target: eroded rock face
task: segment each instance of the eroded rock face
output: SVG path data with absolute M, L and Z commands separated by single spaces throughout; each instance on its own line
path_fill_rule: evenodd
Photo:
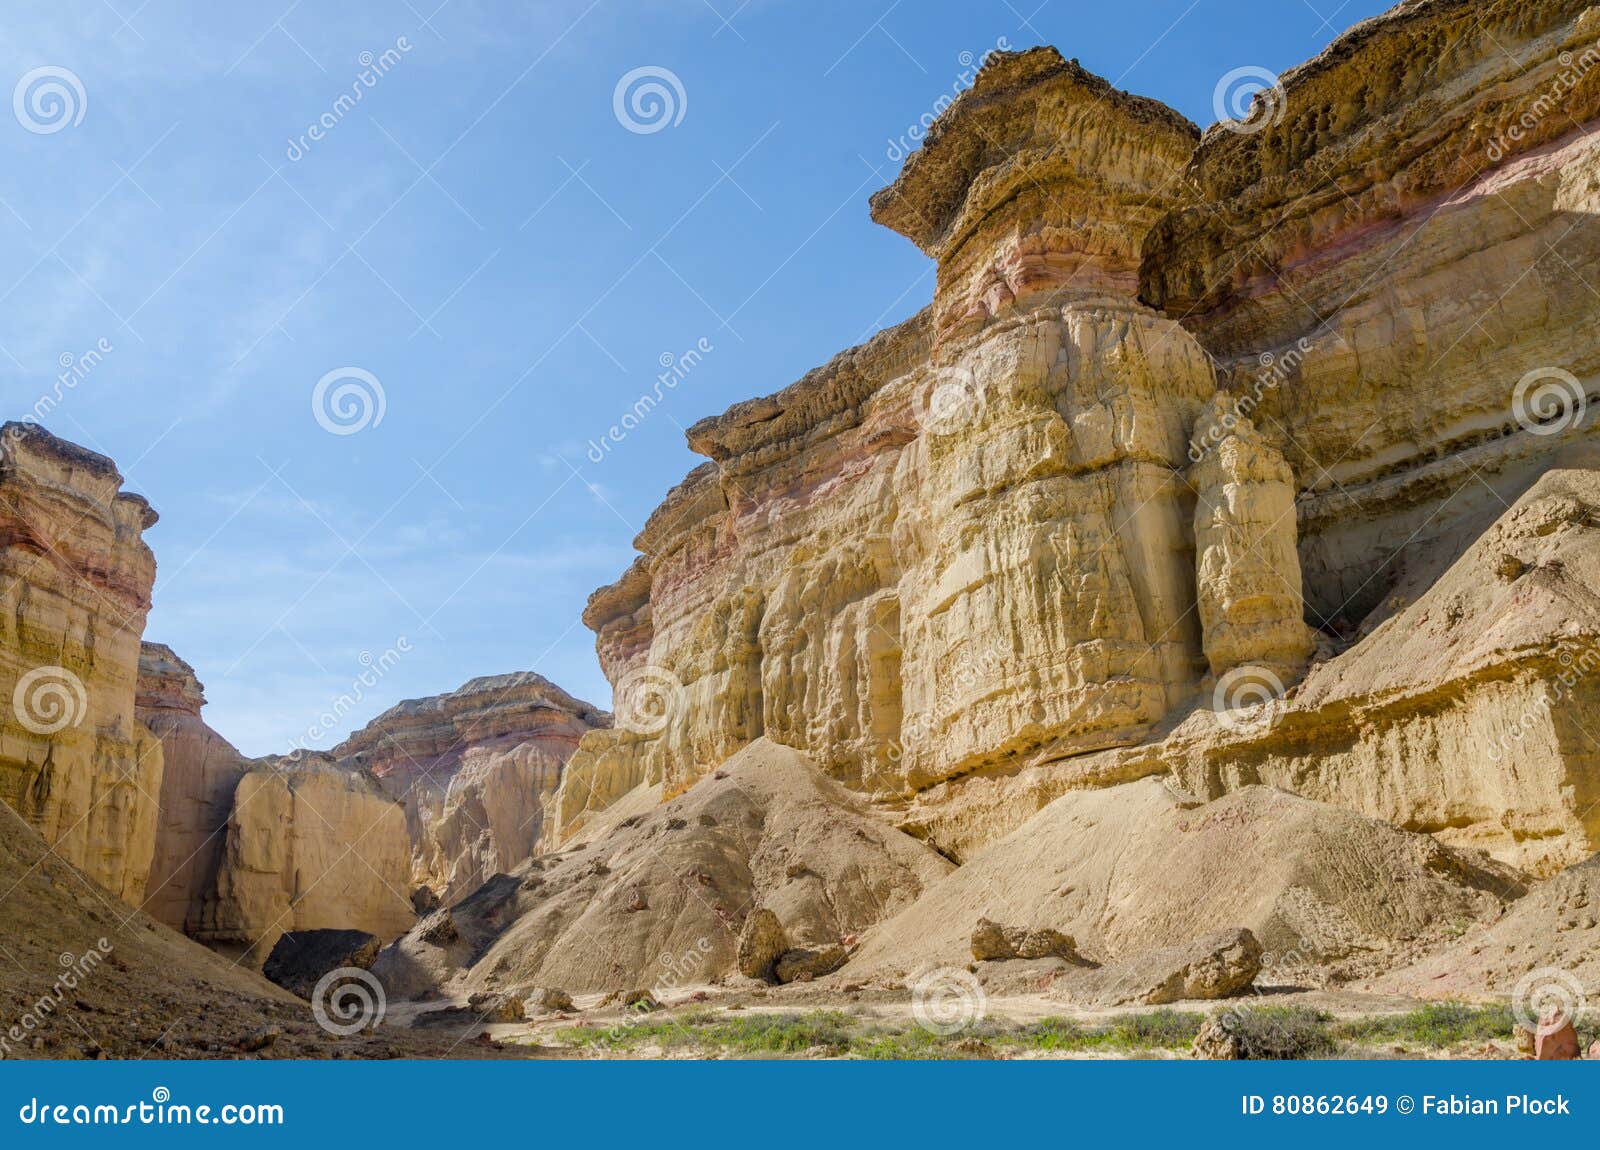
M 56 438 L 35 424 L 9 423 L 0 429 L 0 797 L 36 829 L 59 855 L 115 895 L 137 906 L 143 901 L 156 840 L 157 802 L 162 783 L 162 748 L 134 713 L 140 639 L 149 607 L 156 561 L 141 537 L 157 520 L 145 499 L 122 491 L 122 477 L 111 460 Z
M 586 737 L 549 809 L 555 839 L 572 835 L 618 797 L 652 785 L 669 798 L 758 736 L 800 749 L 845 784 L 902 806 L 904 827 L 966 860 L 1064 793 L 1169 773 L 1199 798 L 1262 781 L 1548 873 L 1597 850 L 1587 679 L 1565 685 L 1560 670 L 1588 649 L 1587 609 L 1556 586 L 1565 548 L 1584 545 L 1577 529 L 1471 564 L 1448 599 L 1428 591 L 1550 470 L 1600 470 L 1588 399 L 1600 362 L 1585 268 L 1600 250 L 1600 10 L 1580 2 L 1417 0 L 1352 30 L 1315 61 L 1286 75 L 1257 122 L 1196 131 L 1161 106 L 1116 92 L 1047 49 L 996 55 L 871 208 L 940 263 L 931 309 L 774 394 L 695 425 L 688 441 L 709 459 L 671 493 L 637 539 L 643 556 L 585 612 L 618 698 L 619 729 Z
M 585 733 L 609 725 L 609 715 L 571 696 L 538 674 L 521 673 L 475 679 L 452 693 L 399 704 L 350 737 L 331 753 L 343 766 L 377 776 L 387 794 L 404 803 L 412 850 L 411 883 L 429 886 L 447 902 L 459 900 L 497 872 L 508 870 L 535 852 L 543 833 L 545 796 L 555 790 L 567 759 Z
M 251 762 L 202 720 L 203 688 L 192 667 L 165 645 L 146 642 L 141 646 L 136 712 L 138 719 L 161 741 L 164 761 L 156 838 L 145 909 L 159 920 L 179 930 L 196 925 L 207 895 L 212 891 L 223 856 L 227 828 L 237 786 Z
M 1187 168 L 1200 200 L 1168 214 L 1149 234 L 1141 274 L 1141 298 L 1178 317 L 1216 359 L 1224 389 L 1260 412 L 1254 421 L 1296 472 L 1308 618 L 1357 624 L 1405 573 L 1396 551 L 1426 554 L 1473 517 L 1496 514 L 1590 431 L 1591 420 L 1560 421 L 1558 404 L 1519 422 L 1512 396 L 1529 372 L 1565 371 L 1557 391 L 1594 394 L 1600 364 L 1587 271 L 1600 247 L 1600 148 L 1591 123 L 1600 115 L 1600 11 L 1587 0 L 1433 0 L 1407 3 L 1352 30 L 1315 60 L 1286 74 L 1273 106 L 1245 133 L 1212 127 Z M 1533 435 L 1523 427 L 1542 416 L 1555 434 Z
M 410 900 L 411 850 L 404 807 L 385 793 L 375 777 L 347 769 L 323 756 L 258 759 L 237 783 L 215 887 L 206 899 L 194 936 L 222 950 L 240 952 L 256 964 L 263 962 L 283 933 L 327 929 L 366 931 L 387 941 L 405 932 L 415 920 Z
M 1137 741 L 1194 687 L 1205 667 L 1194 603 L 1193 492 L 1181 476 L 1194 422 L 1216 391 L 1206 355 L 1184 329 L 1133 299 L 1138 244 L 1167 201 L 1163 186 L 1194 145 L 1194 127 L 1156 104 L 1117 94 L 1046 49 L 991 64 L 873 211 L 940 259 L 941 289 L 932 310 L 843 355 L 776 396 L 739 405 L 690 429 L 690 445 L 713 461 L 691 473 L 651 518 L 637 541 L 644 556 L 615 586 L 596 592 L 585 614 L 617 692 L 618 730 L 587 737 L 551 807 L 559 838 L 634 784 L 659 782 L 669 797 L 759 735 L 802 750 L 838 778 L 871 793 L 900 794 L 993 765 L 1057 758 Z

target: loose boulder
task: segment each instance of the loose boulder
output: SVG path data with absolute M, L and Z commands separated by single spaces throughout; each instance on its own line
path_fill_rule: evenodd
M 263 967 L 263 974 L 268 980 L 302 998 L 309 999 L 320 979 L 329 972 L 342 968 L 370 969 L 381 950 L 381 941 L 377 936 L 358 930 L 323 929 L 299 931 L 282 935 L 275 944 Z
M 768 908 L 757 908 L 747 917 L 738 941 L 736 961 L 740 973 L 747 977 L 769 981 L 774 978 L 774 970 L 778 961 L 790 947 L 786 934 L 776 914 Z

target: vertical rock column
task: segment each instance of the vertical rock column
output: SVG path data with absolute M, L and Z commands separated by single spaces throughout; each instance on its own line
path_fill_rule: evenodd
M 0 798 L 40 832 L 58 856 L 78 867 L 112 894 L 138 906 L 143 900 L 154 847 L 163 761 L 161 744 L 135 718 L 135 697 L 140 645 L 155 575 L 155 558 L 141 536 L 158 518 L 144 499 L 121 491 L 122 477 L 111 460 L 50 435 L 35 424 L 9 423 L 0 429 Z
M 1197 554 L 1197 589 L 1204 648 L 1212 673 L 1220 677 L 1239 667 L 1256 667 L 1270 672 L 1286 684 L 1299 678 L 1314 645 L 1305 623 L 1300 562 L 1296 546 L 1295 477 L 1281 454 L 1268 443 L 1228 396 L 1218 395 L 1197 424 L 1192 449 L 1200 458 L 1189 470 L 1189 481 L 1198 493 L 1194 525 Z

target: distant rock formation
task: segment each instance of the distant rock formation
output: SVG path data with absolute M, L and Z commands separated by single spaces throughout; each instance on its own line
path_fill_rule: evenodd
M 350 770 L 324 756 L 305 755 L 257 760 L 237 783 L 214 889 L 208 895 L 191 935 L 227 953 L 238 953 L 259 967 L 284 933 L 326 929 L 359 929 L 388 940 L 406 931 L 415 919 L 410 892 L 411 851 L 404 808 L 387 795 L 372 775 Z
M 380 780 L 386 793 L 404 804 L 412 850 L 411 883 L 427 886 L 446 901 L 456 901 L 496 873 L 507 870 L 536 852 L 544 826 L 543 799 L 557 787 L 565 763 L 585 733 L 609 726 L 610 716 L 532 672 L 476 678 L 451 693 L 397 704 L 330 752 L 345 768 L 369 772 Z
M 24 817 L 59 855 L 115 895 L 138 907 L 143 902 L 156 840 L 157 800 L 162 784 L 162 747 L 135 716 L 140 641 L 155 575 L 155 558 L 141 537 L 158 519 L 144 498 L 122 491 L 123 478 L 111 460 L 55 437 L 36 424 L 16 422 L 0 426 L 0 798 Z
M 164 769 L 159 800 L 160 811 L 145 910 L 159 920 L 179 930 L 196 928 L 207 895 L 213 890 L 224 851 L 225 837 L 238 782 L 250 768 L 250 761 L 200 718 L 206 700 L 194 670 L 166 645 L 146 642 L 141 648 L 136 709 L 138 718 L 163 744 Z

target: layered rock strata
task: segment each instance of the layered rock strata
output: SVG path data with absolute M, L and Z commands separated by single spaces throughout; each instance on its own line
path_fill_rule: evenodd
M 712 461 L 689 474 L 636 540 L 643 557 L 616 586 L 595 593 L 585 614 L 617 691 L 618 730 L 585 739 L 551 808 L 562 834 L 636 782 L 661 782 L 669 796 L 759 735 L 802 750 L 834 775 L 864 790 L 900 795 L 993 764 L 1052 759 L 1140 740 L 1205 673 L 1200 627 L 1194 613 L 1193 492 L 1182 476 L 1192 426 L 1216 391 L 1206 355 L 1182 327 L 1133 299 L 1142 234 L 1173 203 L 1166 190 L 1198 136 L 1177 114 L 1111 89 L 1046 49 L 987 66 L 893 188 L 873 199 L 875 216 L 904 231 L 941 261 L 935 308 L 845 354 L 774 397 L 746 403 L 690 429 L 689 444 Z
M 1584 271 L 1600 248 L 1600 157 L 1590 127 L 1600 109 L 1600 10 L 1583 3 L 1415 0 L 1353 30 L 1259 101 L 1251 120 L 1198 133 L 1166 108 L 1116 92 L 1048 49 L 995 56 L 871 208 L 939 261 L 932 308 L 778 392 L 694 425 L 689 445 L 709 459 L 670 494 L 636 540 L 642 557 L 584 613 L 617 694 L 618 729 L 585 738 L 548 810 L 556 838 L 574 834 L 617 797 L 653 787 L 668 798 L 758 736 L 800 749 L 837 778 L 902 811 L 902 826 L 967 859 L 1062 793 L 1166 773 L 1200 797 L 1264 781 L 1547 872 L 1599 850 L 1586 686 L 1561 676 L 1588 644 L 1587 611 L 1553 574 L 1585 541 L 1574 524 L 1530 536 L 1522 523 L 1555 518 L 1541 475 L 1600 467 L 1588 404 L 1600 358 Z M 1486 532 L 1502 542 L 1505 560 L 1470 550 Z M 1558 496 L 1589 506 L 1576 477 Z M 1463 562 L 1449 594 L 1428 589 Z
M 140 643 L 155 575 L 155 559 L 141 537 L 158 519 L 144 498 L 122 491 L 123 478 L 111 460 L 52 436 L 34 423 L 9 423 L 0 428 L 0 798 L 31 824 L 58 855 L 113 894 L 137 906 L 143 901 L 155 845 L 163 760 L 161 744 L 139 722 L 135 709 Z
M 511 868 L 537 851 L 544 829 L 544 798 L 557 788 L 563 767 L 584 734 L 608 726 L 610 715 L 574 697 L 536 673 L 526 672 L 475 679 L 449 694 L 399 703 L 333 750 L 332 755 L 348 769 L 371 772 L 389 795 L 404 803 L 412 854 L 410 883 L 425 886 L 447 902 L 458 900 L 492 875 Z

